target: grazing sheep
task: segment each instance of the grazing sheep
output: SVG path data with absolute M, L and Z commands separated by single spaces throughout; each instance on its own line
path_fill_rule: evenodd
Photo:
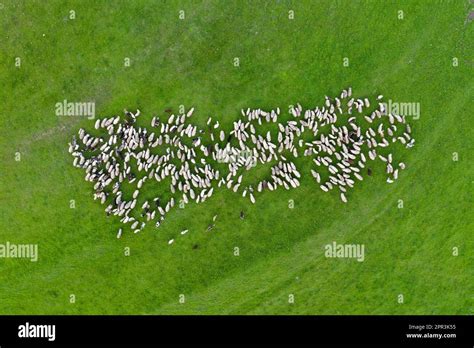
M 400 170 L 406 169 L 405 163 L 394 160 L 395 154 L 386 149 L 398 141 L 407 148 L 413 147 L 415 143 L 410 126 L 404 116 L 386 112 L 382 95 L 378 95 L 374 103 L 368 98 L 353 99 L 350 86 L 334 98 L 325 97 L 325 105 L 306 110 L 298 103 L 291 108 L 289 121 L 279 120 L 281 110 L 241 109 L 242 117 L 235 121 L 227 137 L 218 120 L 208 117 L 206 130 L 185 122 L 193 115 L 194 109 L 174 115 L 170 109 L 167 122 L 161 122 L 157 115 L 151 118 L 151 130 L 137 126 L 135 121 L 142 113 L 124 110 L 126 117 L 115 116 L 96 120 L 93 126 L 101 136 L 93 136 L 81 127 L 78 132 L 79 141 L 74 137 L 67 150 L 73 157 L 73 166 L 85 169 L 85 180 L 94 184 L 94 198 L 104 205 L 109 202 L 105 210 L 106 214 L 116 216 L 136 234 L 144 229 L 147 221 L 155 221 L 155 226 L 159 227 L 174 206 L 187 204 L 191 201 L 204 202 L 213 195 L 215 187 L 225 187 L 246 196 L 255 204 L 255 192 L 275 191 L 282 187 L 288 190 L 300 186 L 301 175 L 296 166 L 288 157 L 309 156 L 318 170 L 310 169 L 311 175 L 324 193 L 338 187 L 342 202 L 347 203 L 346 192 L 358 181 L 363 181 L 363 172 L 368 160 L 381 160 L 386 166 L 387 183 L 392 183 L 399 178 Z M 151 181 L 161 182 L 167 180 L 172 198 L 165 204 L 161 203 L 159 197 L 153 199 L 154 205 L 144 202 L 138 215 L 134 213 L 141 190 Z M 267 164 L 274 161 L 278 163 L 271 168 L 271 175 L 255 185 L 241 186 L 246 173 L 258 164 Z M 131 200 L 127 200 L 120 185 L 126 180 L 134 188 Z M 272 137 L 271 131 L 261 132 L 259 125 L 276 122 L 278 133 Z M 228 166 L 224 172 L 219 172 L 212 164 L 214 160 Z M 361 128 L 360 120 L 368 122 L 368 128 Z M 215 215 L 208 231 L 214 228 L 217 215 Z M 116 238 L 121 238 L 124 228 L 119 228 Z M 373 111 L 365 111 L 372 105 L 379 106 Z M 367 167 L 367 175 L 372 176 L 372 169 Z M 245 218 L 242 210 L 239 218 Z M 181 235 L 186 234 L 188 230 L 182 230 Z

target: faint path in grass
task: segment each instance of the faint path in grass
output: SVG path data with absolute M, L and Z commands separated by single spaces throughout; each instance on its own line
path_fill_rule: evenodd
M 40 141 L 46 140 L 59 135 L 71 129 L 77 125 L 81 121 L 77 118 L 74 118 L 73 120 L 67 123 L 44 130 L 39 132 L 33 133 L 30 137 L 25 139 L 19 143 L 17 147 L 20 152 L 26 152 L 30 147 L 34 143 Z
M 252 314 L 254 311 L 248 309 L 258 307 L 271 298 L 275 298 L 275 294 L 290 286 L 296 276 L 301 277 L 318 269 L 328 267 L 324 263 L 322 244 L 328 237 L 327 231 L 343 230 L 344 221 L 334 221 L 331 225 L 306 239 L 294 245 L 290 253 L 282 252 L 270 258 L 262 259 L 243 272 L 234 274 L 215 283 L 212 289 L 219 288 L 225 290 L 220 292 L 205 290 L 188 296 L 188 305 L 185 309 L 174 303 L 168 303 L 153 310 L 148 313 L 175 314 Z M 347 241 L 364 231 L 375 221 L 383 215 L 390 206 L 382 203 L 389 198 L 381 195 L 377 203 L 371 206 L 370 219 L 359 225 L 353 234 L 343 237 L 342 243 Z M 285 275 L 280 282 L 275 282 L 273 278 L 278 271 Z M 240 284 L 247 284 L 247 286 L 236 291 Z M 267 288 L 259 288 L 262 283 L 268 284 Z M 337 273 L 333 273 L 331 277 L 337 277 Z M 257 277 L 260 281 L 250 281 Z M 287 271 L 291 267 L 291 274 Z M 228 296 L 221 296 L 224 292 Z M 190 303 L 195 303 L 194 308 Z M 330 283 L 330 279 L 325 280 Z M 335 235 L 331 236 L 337 239 Z M 378 209 L 383 206 L 382 210 Z

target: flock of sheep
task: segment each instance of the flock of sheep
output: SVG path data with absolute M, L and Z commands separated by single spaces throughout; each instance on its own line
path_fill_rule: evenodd
M 95 136 L 80 128 L 78 140 L 75 136 L 69 146 L 69 151 L 74 158 L 74 166 L 85 169 L 85 180 L 94 183 L 94 198 L 106 205 L 105 212 L 119 217 L 122 223 L 129 224 L 134 233 L 139 233 L 149 222 L 159 227 L 168 212 L 177 204 L 184 205 L 192 201 L 200 203 L 211 197 L 216 187 L 224 187 L 240 193 L 254 204 L 258 193 L 269 190 L 297 188 L 300 184 L 301 175 L 291 158 L 302 156 L 311 157 L 314 164 L 311 173 L 319 187 L 326 192 L 337 189 L 343 202 L 347 202 L 346 192 L 358 181 L 362 181 L 365 173 L 371 174 L 371 169 L 367 165 L 368 161 L 379 159 L 386 164 L 387 183 L 392 183 L 406 166 L 403 162 L 396 162 L 388 148 L 396 142 L 408 148 L 414 145 L 410 126 L 406 122 L 405 117 L 387 112 L 382 101 L 383 96 L 378 96 L 373 106 L 368 98 L 356 99 L 352 97 L 352 89 L 348 88 L 335 98 L 325 97 L 325 106 L 305 110 L 298 104 L 289 108 L 290 119 L 284 123 L 279 121 L 280 109 L 266 111 L 259 109 L 242 110 L 242 118 L 233 123 L 233 128 L 228 134 L 220 128 L 219 121 L 209 118 L 204 129 L 187 122 L 193 116 L 194 107 L 185 113 L 169 116 L 165 121 L 156 116 L 151 119 L 151 130 L 136 124 L 140 111 L 133 113 L 126 110 L 123 119 L 119 116 L 95 120 Z M 143 198 L 138 205 L 142 187 L 148 180 L 169 185 L 168 200 L 158 194 L 152 199 Z M 244 184 L 243 175 L 261 162 L 272 165 L 270 175 L 266 179 L 253 184 Z M 132 186 L 131 195 L 124 194 L 122 185 Z M 257 131 L 262 124 L 267 128 L 274 128 L 264 133 Z M 122 231 L 120 227 L 116 238 L 121 238 Z

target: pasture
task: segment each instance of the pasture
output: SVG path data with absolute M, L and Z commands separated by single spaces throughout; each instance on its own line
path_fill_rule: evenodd
M 38 261 L 0 257 L 0 314 L 472 314 L 474 310 L 473 138 L 472 105 L 474 97 L 474 23 L 468 19 L 474 5 L 468 1 L 180 1 L 0 1 L 0 239 L 0 243 L 38 244 Z M 56 116 L 55 105 L 64 101 L 94 102 L 96 119 L 121 114 L 124 108 L 141 110 L 140 122 L 148 124 L 154 114 L 165 115 L 165 109 L 195 108 L 192 122 L 204 128 L 209 115 L 219 120 L 223 129 L 229 129 L 244 107 L 286 110 L 298 101 L 306 108 L 324 104 L 324 95 L 335 96 L 350 85 L 356 97 L 383 95 L 391 101 L 417 103 L 420 117 L 407 117 L 416 140 L 415 148 L 397 154 L 408 165 L 394 184 L 386 184 L 383 165 L 373 165 L 373 173 L 348 193 L 348 204 L 342 203 L 337 192 L 323 193 L 310 176 L 310 160 L 297 159 L 302 178 L 299 189 L 265 192 L 254 205 L 233 191 L 219 189 L 204 203 L 172 210 L 161 227 L 148 226 L 138 234 L 128 233 L 117 239 L 118 218 L 106 216 L 100 203 L 92 199 L 92 184 L 84 181 L 83 171 L 73 167 L 67 144 L 80 127 L 92 129 L 95 121 L 83 116 Z M 365 260 L 326 258 L 325 246 L 332 243 L 365 245 Z M 208 233 L 205 229 L 217 213 L 216 227 Z M 185 228 L 190 232 L 168 245 Z M 266 175 L 257 169 L 254 175 Z

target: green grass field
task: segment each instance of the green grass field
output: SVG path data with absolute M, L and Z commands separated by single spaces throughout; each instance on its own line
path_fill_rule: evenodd
M 39 244 L 39 260 L 0 258 L 0 314 L 472 314 L 474 310 L 473 138 L 474 62 L 474 23 L 467 19 L 474 6 L 470 1 L 150 1 L 0 1 L 0 242 Z M 226 130 L 239 117 L 241 107 L 283 108 L 300 101 L 304 108 L 323 104 L 324 95 L 332 96 L 351 85 L 356 96 L 376 96 L 381 93 L 393 101 L 421 103 L 420 119 L 409 119 L 417 146 L 396 155 L 408 165 L 395 184 L 386 184 L 382 165 L 373 166 L 374 173 L 349 192 L 349 202 L 343 205 L 336 192 L 323 193 L 311 178 L 309 161 L 299 161 L 303 174 L 302 187 L 291 191 L 279 190 L 261 195 L 255 205 L 229 190 L 219 190 L 204 204 L 190 204 L 184 209 L 173 209 L 160 229 L 149 226 L 139 234 L 126 233 L 120 240 L 115 237 L 120 224 L 116 217 L 106 217 L 102 205 L 92 199 L 92 184 L 84 181 L 83 171 L 73 167 L 67 144 L 80 127 L 92 129 L 94 121 L 83 117 L 56 117 L 54 104 L 64 101 L 96 101 L 96 117 L 107 117 L 139 107 L 147 124 L 154 113 L 164 114 L 164 109 L 195 106 L 193 122 L 203 126 L 210 115 L 217 117 Z M 323 247 L 331 242 L 365 244 L 365 261 L 325 258 Z M 186 227 L 191 231 L 169 247 L 166 242 Z M 215 230 L 204 231 L 214 215 L 219 214 Z M 241 209 L 247 214 L 244 220 L 238 219 Z M 343 67 L 343 58 L 349 58 L 349 67 Z M 132 65 L 124 67 L 124 59 L 129 58 Z M 70 200 L 75 200 L 76 209 L 70 209 Z M 239 247 L 240 255 L 234 256 L 234 247 Z M 237 56 L 241 66 L 233 66 Z M 289 209 L 289 199 L 296 203 Z

